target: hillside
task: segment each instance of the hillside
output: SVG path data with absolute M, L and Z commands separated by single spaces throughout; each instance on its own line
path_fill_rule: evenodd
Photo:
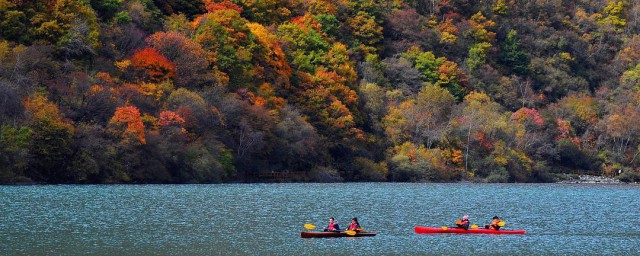
M 408 181 L 547 182 L 562 174 L 618 175 L 624 182 L 640 179 L 640 2 L 583 0 L 430 0 L 426 1 L 322 0 L 103 0 L 0 0 L 0 183 L 201 183 L 266 181 L 267 177 L 298 181 Z

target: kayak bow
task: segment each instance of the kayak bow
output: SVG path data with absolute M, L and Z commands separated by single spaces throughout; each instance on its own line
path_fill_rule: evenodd
M 467 234 L 524 234 L 527 232 L 524 230 L 494 230 L 482 228 L 472 229 L 465 230 L 464 228 L 452 227 L 447 228 L 433 227 L 419 226 L 415 226 L 414 231 L 418 234 L 431 234 L 444 233 Z
M 334 237 L 359 237 L 370 236 L 374 236 L 378 233 L 372 232 L 357 232 L 356 234 L 350 235 L 344 232 L 345 231 L 339 232 L 334 232 L 328 231 L 330 232 L 314 231 L 303 231 L 305 232 L 301 232 L 301 237 L 304 238 L 313 238 Z

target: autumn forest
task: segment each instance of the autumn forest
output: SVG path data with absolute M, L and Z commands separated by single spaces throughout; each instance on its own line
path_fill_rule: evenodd
M 629 0 L 205 0 L 0 0 L 0 184 L 117 183 L 202 183 L 284 181 L 321 182 L 343 181 L 476 182 L 552 182 L 565 175 L 586 174 L 618 177 L 624 181 L 640 181 L 640 2 Z

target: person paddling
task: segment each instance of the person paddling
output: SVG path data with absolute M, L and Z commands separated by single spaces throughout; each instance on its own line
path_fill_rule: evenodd
M 351 222 L 347 229 L 348 230 L 356 231 L 358 232 L 363 230 L 360 225 L 359 226 L 358 220 L 355 216 L 354 218 L 352 218 Z
M 498 216 L 494 216 L 492 221 L 488 228 L 492 230 L 499 230 L 501 226 L 499 224 L 501 221 Z
M 463 229 L 467 230 L 469 229 L 469 225 L 470 221 L 469 222 L 469 217 L 468 215 L 464 215 L 461 220 L 456 221 L 456 223 L 457 227 L 461 228 L 465 228 Z
M 340 231 L 340 229 L 338 223 L 336 222 L 335 221 L 334 217 L 330 217 L 328 226 L 324 229 L 325 232 L 330 231 Z

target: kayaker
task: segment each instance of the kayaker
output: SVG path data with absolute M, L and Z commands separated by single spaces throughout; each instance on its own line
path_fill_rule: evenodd
M 330 217 L 328 226 L 324 229 L 325 233 L 327 231 L 339 231 L 340 229 L 338 224 L 333 217 Z
M 469 225 L 470 221 L 469 222 L 469 217 L 468 215 L 464 215 L 461 220 L 456 221 L 456 223 L 457 227 L 461 228 L 465 228 L 463 229 L 467 230 L 469 229 Z
M 489 229 L 494 230 L 499 230 L 500 228 L 499 224 L 501 221 L 498 216 L 494 216 L 492 221 L 490 225 L 489 224 Z
M 347 229 L 348 230 L 359 231 L 357 232 L 362 231 L 362 228 L 360 226 L 356 217 L 352 218 L 351 222 Z

